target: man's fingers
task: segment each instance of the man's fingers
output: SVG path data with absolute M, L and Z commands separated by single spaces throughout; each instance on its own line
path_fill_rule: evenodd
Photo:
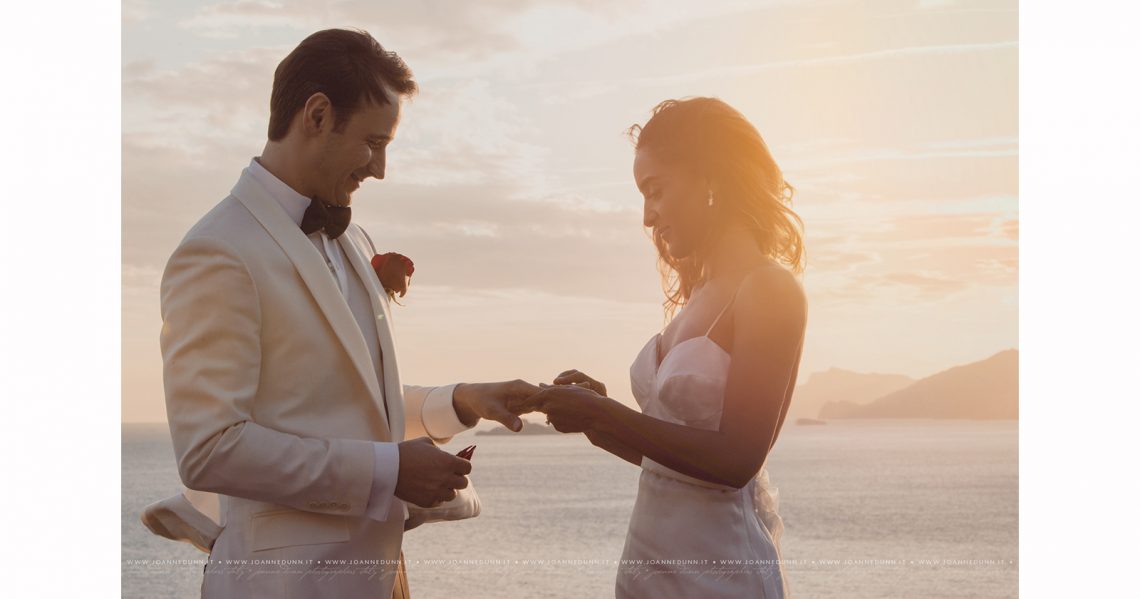
M 463 489 L 468 487 L 469 483 L 469 479 L 464 476 L 455 476 L 452 481 L 450 486 L 455 489 Z
M 524 400 L 511 401 L 507 408 L 509 412 L 517 416 L 534 411 L 532 407 L 526 404 Z
M 470 473 L 472 469 L 472 464 L 470 461 L 447 454 L 453 458 L 452 472 L 458 475 L 466 475 Z
M 521 413 L 532 412 L 542 410 L 542 403 L 545 397 L 544 391 L 540 391 L 516 403 L 513 407 Z
M 456 498 L 458 493 L 455 489 L 447 489 L 442 495 L 442 496 L 436 505 L 452 500 Z
M 538 395 L 546 388 L 545 384 L 541 384 L 526 394 L 521 394 L 511 398 L 506 402 L 510 406 L 529 406 L 534 398 Z
M 529 393 L 533 393 L 537 391 L 539 387 L 533 384 L 523 380 L 519 380 L 517 388 L 514 390 L 517 392 Z
M 522 422 L 520 418 L 509 410 L 505 408 L 496 407 L 489 416 L 490 418 L 499 422 L 514 432 L 519 432 L 522 427 Z

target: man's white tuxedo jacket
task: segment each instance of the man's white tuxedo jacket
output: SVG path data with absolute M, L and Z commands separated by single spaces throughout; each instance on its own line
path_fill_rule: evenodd
M 231 192 L 190 230 L 169 259 L 161 283 L 162 349 L 167 414 L 179 472 L 188 488 L 218 493 L 224 529 L 214 546 L 203 584 L 203 597 L 389 597 L 406 514 L 399 503 L 387 522 L 365 516 L 373 479 L 374 442 L 395 442 L 426 435 L 445 442 L 458 423 L 450 401 L 451 388 L 402 386 L 392 337 L 388 299 L 369 262 L 376 250 L 362 228 L 353 223 L 337 240 L 371 298 L 385 379 L 379 382 L 360 329 L 318 250 L 247 168 Z M 341 574 L 321 580 L 262 567 L 254 577 L 226 567 L 227 560 L 292 560 L 371 560 L 378 564 L 374 576 Z

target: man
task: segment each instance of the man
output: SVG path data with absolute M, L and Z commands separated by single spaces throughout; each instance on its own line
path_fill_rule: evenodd
M 200 542 L 213 547 L 202 585 L 202 597 L 392 597 L 408 502 L 426 507 L 450 500 L 466 485 L 471 463 L 434 446 L 487 417 L 518 431 L 522 423 L 506 406 L 539 390 L 522 381 L 425 388 L 400 385 L 386 295 L 368 262 L 377 250 L 361 227 L 349 222 L 351 195 L 367 178 L 384 178 L 386 148 L 397 132 L 402 98 L 417 91 L 409 69 L 395 53 L 385 51 L 367 32 L 328 29 L 309 36 L 278 65 L 273 84 L 268 142 L 242 173 L 233 190 L 189 231 L 168 261 L 161 284 L 162 346 L 167 412 L 180 476 L 199 507 L 213 498 L 220 534 Z M 316 575 L 327 560 L 366 560 L 375 566 L 338 569 L 334 575 Z

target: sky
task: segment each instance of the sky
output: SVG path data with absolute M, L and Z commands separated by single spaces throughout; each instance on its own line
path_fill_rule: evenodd
M 277 63 L 308 34 L 329 27 L 363 28 L 409 63 L 422 90 L 406 106 L 383 181 L 369 180 L 353 195 L 353 215 L 383 250 L 407 254 L 417 265 L 411 288 L 393 314 L 402 380 L 419 385 L 521 378 L 546 382 L 563 369 L 578 368 L 607 383 L 612 397 L 632 404 L 627 369 L 641 346 L 664 325 L 654 247 L 641 223 L 642 200 L 631 177 L 633 150 L 622 131 L 644 121 L 659 100 L 698 95 L 719 97 L 743 112 L 759 130 L 796 192 L 793 207 L 805 221 L 809 320 L 799 382 L 829 368 L 923 376 L 1018 346 L 1018 17 L 1016 1 L 926 1 L 792 2 L 577 0 L 272 2 L 159 2 L 128 0 L 123 3 L 122 62 L 122 420 L 164 421 L 158 287 L 166 260 L 191 225 L 226 196 L 244 167 L 264 147 L 272 73 Z

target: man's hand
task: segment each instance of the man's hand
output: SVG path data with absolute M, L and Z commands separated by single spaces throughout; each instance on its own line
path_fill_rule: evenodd
M 398 498 L 415 504 L 422 507 L 431 507 L 455 498 L 458 490 L 469 486 L 465 475 L 471 472 L 471 465 L 469 461 L 450 454 L 436 447 L 429 437 L 422 437 L 399 443 L 399 470 L 395 494 Z
M 538 392 L 540 388 L 520 379 L 511 381 L 488 383 L 460 384 L 455 387 L 453 394 L 453 402 L 456 413 L 461 421 L 469 427 L 475 425 L 480 418 L 495 420 L 516 433 L 522 429 L 522 422 L 518 415 L 530 411 L 518 408 L 524 400 Z

